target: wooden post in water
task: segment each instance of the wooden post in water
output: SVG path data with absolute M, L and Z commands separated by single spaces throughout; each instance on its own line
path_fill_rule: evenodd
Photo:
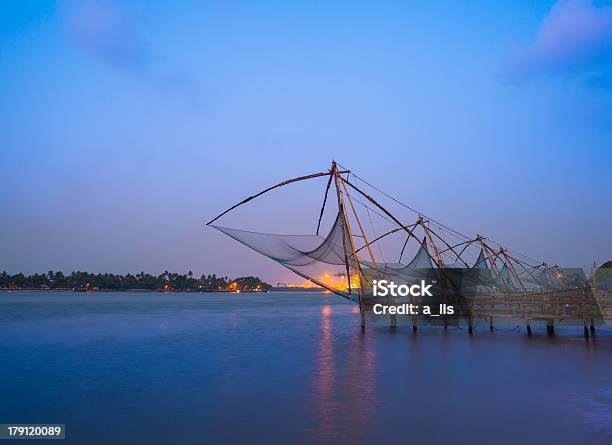
M 521 303 L 520 302 L 519 306 L 522 313 L 526 326 L 527 331 L 527 335 L 530 336 L 532 335 L 531 325 L 531 321 L 528 317 L 527 311 L 527 307 Z
M 590 331 L 593 336 L 595 332 L 595 324 L 594 319 L 591 319 L 590 322 Z
M 393 314 L 391 315 L 390 316 L 390 327 L 392 328 L 396 328 L 397 326 L 397 315 Z
M 416 315 L 413 315 L 412 318 L 412 326 L 413 332 L 417 333 L 417 319 Z
M 348 233 L 356 268 L 359 274 L 359 278 L 360 284 L 359 288 L 360 306 L 363 306 L 362 296 L 364 292 L 364 286 L 367 281 L 363 277 L 363 273 L 357 257 L 357 250 L 355 250 L 355 242 L 354 242 L 344 198 L 345 194 L 348 201 L 354 217 L 357 223 L 374 268 L 377 268 L 377 263 L 372 251 L 364 230 L 347 189 L 338 172 L 335 160 L 332 164 L 332 171 L 334 174 L 336 181 L 336 188 L 338 189 L 340 198 L 340 203 L 345 216 Z M 390 325 L 393 329 L 397 326 L 397 314 L 390 315 Z M 396 300 L 389 294 L 389 304 L 394 305 Z M 362 314 L 362 330 L 365 326 L 365 318 Z M 342 189 L 344 190 L 344 195 L 340 190 L 339 185 L 342 185 Z
M 583 320 L 584 324 L 584 337 L 587 338 L 589 337 L 589 328 L 587 319 L 586 318 Z
M 362 330 L 365 330 L 366 325 L 365 316 L 365 312 L 364 308 L 361 307 L 361 304 L 360 306 L 360 310 L 361 326 Z
M 392 328 L 396 328 L 397 326 L 397 314 L 391 314 L 389 315 L 390 319 L 390 327 Z M 389 294 L 388 300 L 388 304 L 391 306 L 395 306 L 395 299 L 390 295 Z
M 549 335 L 553 335 L 554 333 L 554 319 L 548 319 L 546 322 L 547 334 Z
M 471 317 L 469 318 L 468 319 L 468 334 L 471 335 L 473 334 L 473 321 Z
M 491 332 L 494 331 L 493 316 L 490 316 L 489 319 L 489 328 Z

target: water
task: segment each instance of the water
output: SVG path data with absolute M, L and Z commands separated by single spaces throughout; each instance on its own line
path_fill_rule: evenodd
M 423 328 L 414 336 L 409 328 L 372 327 L 361 333 L 356 308 L 333 296 L 294 293 L 258 295 L 240 294 L 80 293 L 0 292 L 0 423 L 66 423 L 67 443 L 81 444 L 242 443 L 380 443 L 393 444 L 456 443 L 485 444 L 612 443 L 612 332 L 600 329 L 597 337 L 586 342 L 580 328 L 568 328 L 550 339 L 539 329 L 531 339 L 519 332 L 490 332 L 480 325 L 470 339 L 464 329 Z

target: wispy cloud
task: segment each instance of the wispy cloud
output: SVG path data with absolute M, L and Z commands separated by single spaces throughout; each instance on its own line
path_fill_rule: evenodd
M 532 43 L 525 47 L 514 47 L 506 69 L 506 75 L 509 80 L 518 83 L 539 77 L 552 76 L 573 77 L 595 83 L 612 79 L 612 6 L 596 8 L 590 0 L 560 0 L 553 7 L 548 16 L 544 18 Z
M 66 0 L 61 3 L 65 28 L 72 40 L 83 49 L 104 62 L 116 68 L 124 70 L 145 70 L 151 62 L 151 50 L 137 30 L 118 6 L 108 1 L 94 0 L 77 1 L 73 0 Z
M 71 41 L 84 51 L 112 68 L 128 73 L 144 77 L 153 88 L 174 93 L 185 97 L 190 105 L 199 105 L 201 101 L 201 92 L 197 83 L 184 68 L 168 66 L 163 57 L 156 54 L 139 29 L 130 19 L 124 9 L 111 0 L 60 0 L 60 8 L 63 24 Z

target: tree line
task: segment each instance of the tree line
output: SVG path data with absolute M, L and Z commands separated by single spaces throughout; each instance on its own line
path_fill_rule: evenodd
M 191 271 L 185 274 L 171 273 L 167 271 L 157 276 L 141 272 L 137 274 L 130 274 L 124 275 L 108 273 L 102 273 L 96 274 L 78 271 L 66 275 L 60 271 L 51 271 L 41 274 L 25 275 L 21 273 L 11 275 L 4 271 L 0 274 L 0 288 L 31 289 L 53 289 L 116 290 L 144 289 L 151 290 L 218 291 L 267 291 L 271 286 L 256 277 L 242 277 L 230 280 L 227 276 L 219 277 L 214 274 L 210 275 L 203 275 L 197 279 Z

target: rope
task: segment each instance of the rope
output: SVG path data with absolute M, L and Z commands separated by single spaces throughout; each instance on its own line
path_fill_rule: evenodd
M 432 218 L 385 192 L 370 183 L 356 174 L 351 170 L 351 175 L 360 181 L 398 204 L 411 211 L 419 216 L 422 216 L 434 223 L 441 229 L 443 228 L 456 236 L 469 241 L 471 238 Z M 525 261 L 537 264 L 541 263 L 541 261 L 536 260 L 512 249 L 505 249 L 520 257 Z M 501 244 L 490 238 L 486 238 L 491 242 L 502 248 Z M 338 163 L 338 164 L 342 169 L 347 170 L 347 168 Z
M 369 209 L 366 206 L 366 212 L 372 228 L 372 231 L 376 240 L 377 236 L 373 222 L 371 216 Z M 387 263 L 382 250 L 380 243 L 376 243 L 380 253 L 381 257 L 382 258 L 384 263 Z

